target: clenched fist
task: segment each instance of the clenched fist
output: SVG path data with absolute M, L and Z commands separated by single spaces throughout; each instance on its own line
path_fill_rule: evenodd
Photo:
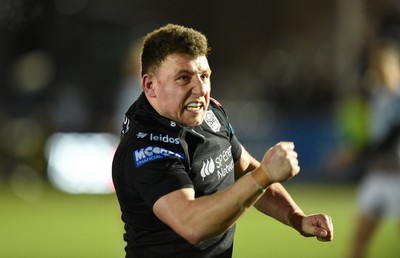
M 298 174 L 300 170 L 297 157 L 299 155 L 294 150 L 294 142 L 280 142 L 266 152 L 261 162 L 260 166 L 263 171 L 267 176 L 271 182 L 281 182 L 285 181 Z

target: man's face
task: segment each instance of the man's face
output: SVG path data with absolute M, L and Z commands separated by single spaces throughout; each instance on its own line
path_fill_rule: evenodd
M 149 101 L 159 114 L 179 123 L 188 126 L 196 126 L 202 123 L 210 101 L 210 79 L 211 71 L 206 56 L 195 57 L 183 54 L 173 54 L 168 56 L 154 74 L 145 74 L 142 79 L 146 95 Z

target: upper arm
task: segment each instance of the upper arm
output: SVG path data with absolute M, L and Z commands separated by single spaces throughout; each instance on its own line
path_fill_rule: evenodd
M 192 201 L 195 199 L 195 194 L 194 189 L 190 188 L 183 188 L 174 191 L 163 196 L 158 199 L 153 206 L 153 211 L 156 216 L 180 235 L 186 238 L 187 230 L 185 226 L 185 216 L 188 215 L 185 211 L 188 211 Z

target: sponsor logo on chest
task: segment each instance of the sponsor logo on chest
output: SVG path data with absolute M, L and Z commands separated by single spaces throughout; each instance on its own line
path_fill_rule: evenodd
M 203 160 L 201 171 L 200 169 L 200 174 L 202 178 L 203 182 L 206 178 L 213 176 L 215 176 L 220 180 L 226 176 L 234 170 L 234 165 L 232 157 L 231 149 L 231 145 L 228 148 L 224 150 L 215 157 L 210 157 L 204 161 Z

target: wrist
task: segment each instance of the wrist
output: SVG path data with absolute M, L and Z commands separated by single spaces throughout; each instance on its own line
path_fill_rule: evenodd
M 250 172 L 248 176 L 250 177 L 250 178 L 261 192 L 264 192 L 266 188 L 267 187 L 265 187 L 258 182 L 255 177 L 254 177 L 252 172 Z
M 252 179 L 259 189 L 263 191 L 271 184 L 269 179 L 262 170 L 258 169 L 255 169 L 255 170 L 249 173 Z
M 305 216 L 303 212 L 301 211 L 293 211 L 288 217 L 288 222 L 287 224 L 302 234 L 302 223 L 303 219 Z

